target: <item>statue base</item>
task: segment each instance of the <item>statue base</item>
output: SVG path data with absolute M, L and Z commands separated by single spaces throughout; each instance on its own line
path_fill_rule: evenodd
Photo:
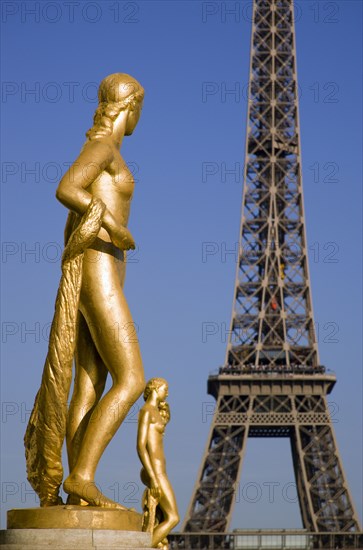
M 124 550 L 128 549 L 141 550 L 151 550 L 151 535 L 141 531 L 142 521 L 142 515 L 135 511 L 125 510 L 109 509 L 87 506 L 62 505 L 43 508 L 21 509 L 15 509 L 8 511 L 7 530 L 0 531 L 0 545 L 3 550 L 41 550 L 45 548 L 56 550 Z

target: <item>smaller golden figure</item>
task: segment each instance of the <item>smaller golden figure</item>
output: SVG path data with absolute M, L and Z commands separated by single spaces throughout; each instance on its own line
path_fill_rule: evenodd
M 179 516 L 174 492 L 167 476 L 163 445 L 163 439 L 166 425 L 170 419 L 169 405 L 165 400 L 168 395 L 168 384 L 164 378 L 153 378 L 147 383 L 144 393 L 145 404 L 139 413 L 137 443 L 137 451 L 143 467 L 141 471 L 141 479 L 147 488 L 143 496 L 144 517 L 143 522 L 143 530 L 152 533 L 152 547 L 164 550 L 168 549 L 167 535 L 179 523 Z

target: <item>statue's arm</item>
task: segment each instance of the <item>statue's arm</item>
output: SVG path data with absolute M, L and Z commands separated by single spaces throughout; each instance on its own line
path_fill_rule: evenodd
M 88 145 L 82 151 L 77 159 L 64 175 L 61 180 L 56 191 L 56 197 L 66 207 L 82 216 L 87 209 L 92 199 L 92 195 L 87 190 L 90 184 L 102 173 L 112 160 L 112 151 L 110 146 L 103 143 L 95 142 Z M 105 217 L 111 215 L 106 208 Z
M 56 197 L 64 206 L 82 216 L 87 209 L 92 199 L 92 195 L 87 189 L 90 185 L 109 165 L 113 159 L 113 153 L 111 147 L 107 144 L 95 141 L 88 144 L 81 152 L 78 158 L 61 179 L 56 192 Z M 130 233 L 125 226 L 121 228 L 108 208 L 106 203 L 106 207 L 102 221 L 102 225 L 108 232 L 113 243 L 121 249 L 126 249 L 135 248 L 134 242 Z
M 149 427 L 150 423 L 150 411 L 144 408 L 140 412 L 138 422 L 137 445 L 137 450 L 140 460 L 150 479 L 151 483 L 151 488 L 155 488 L 158 487 L 157 478 L 153 468 L 147 448 Z

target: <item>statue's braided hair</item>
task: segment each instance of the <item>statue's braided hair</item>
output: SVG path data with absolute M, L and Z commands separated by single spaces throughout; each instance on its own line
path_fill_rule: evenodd
M 98 93 L 99 100 L 99 104 L 94 114 L 93 127 L 88 130 L 86 135 L 90 140 L 105 136 L 111 135 L 113 130 L 113 123 L 121 111 L 127 109 L 134 110 L 142 102 L 144 95 L 144 91 L 140 84 L 129 75 L 121 73 L 116 73 L 108 76 L 101 82 Z
M 144 400 L 146 401 L 153 390 L 155 390 L 159 389 L 162 385 L 168 385 L 166 380 L 162 378 L 153 378 L 148 381 L 148 382 L 145 388 L 144 393 Z

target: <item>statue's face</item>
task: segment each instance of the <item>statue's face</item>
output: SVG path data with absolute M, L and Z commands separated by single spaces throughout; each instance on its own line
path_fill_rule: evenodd
M 127 136 L 132 134 L 139 120 L 142 108 L 142 103 L 138 103 L 135 109 L 133 110 L 129 110 L 126 124 L 125 135 L 128 135 Z
M 168 388 L 167 384 L 162 384 L 158 389 L 158 395 L 159 399 L 163 401 L 164 400 L 167 398 L 168 394 Z

